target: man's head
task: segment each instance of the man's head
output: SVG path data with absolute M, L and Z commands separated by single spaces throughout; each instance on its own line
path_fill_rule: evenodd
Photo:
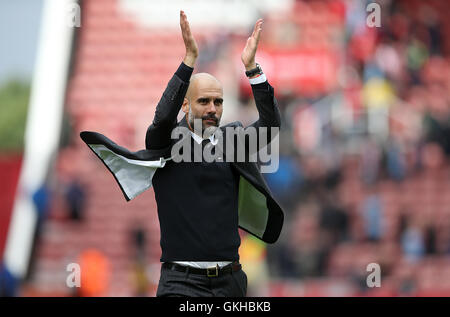
M 187 115 L 187 120 L 191 128 L 194 129 L 194 119 L 202 119 L 202 129 L 203 131 L 209 128 L 217 128 L 219 125 L 223 109 L 223 91 L 222 84 L 213 76 L 207 73 L 197 73 L 191 77 L 189 86 L 182 107 L 183 112 Z

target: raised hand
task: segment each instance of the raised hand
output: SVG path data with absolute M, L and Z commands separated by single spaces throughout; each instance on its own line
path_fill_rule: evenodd
M 183 61 L 187 66 L 194 67 L 195 62 L 198 56 L 198 49 L 196 41 L 191 32 L 188 20 L 186 14 L 181 9 L 180 14 L 180 25 L 182 33 L 183 40 L 185 45 L 186 51 L 185 57 Z
M 255 58 L 257 48 L 260 37 L 260 32 L 261 34 L 263 20 L 262 19 L 258 19 L 255 24 L 253 32 L 249 38 L 247 40 L 246 45 L 241 55 L 241 59 L 246 69 L 247 71 L 256 67 Z

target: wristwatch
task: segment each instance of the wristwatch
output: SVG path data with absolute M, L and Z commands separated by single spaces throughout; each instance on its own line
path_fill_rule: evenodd
M 256 62 L 256 67 L 250 70 L 245 72 L 246 76 L 250 78 L 251 77 L 252 77 L 258 74 L 260 75 L 264 74 L 263 73 L 261 66 L 257 63 Z

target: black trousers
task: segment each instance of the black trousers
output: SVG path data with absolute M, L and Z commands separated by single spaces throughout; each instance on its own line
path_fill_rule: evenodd
M 179 297 L 245 297 L 247 290 L 247 277 L 245 273 L 241 268 L 241 270 L 220 276 L 214 277 L 208 277 L 205 275 L 201 275 L 188 272 L 181 272 L 162 267 L 161 270 L 161 274 L 156 296 L 159 297 L 168 297 L 172 296 Z

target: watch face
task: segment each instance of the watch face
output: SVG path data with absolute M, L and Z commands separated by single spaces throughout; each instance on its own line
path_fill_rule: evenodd
M 255 68 L 251 70 L 246 72 L 246 75 L 249 77 L 253 76 L 257 74 L 261 74 L 263 73 L 262 70 L 261 66 L 257 63 L 256 64 L 256 68 Z
M 264 73 L 262 72 L 262 68 L 261 67 L 257 62 L 256 65 L 257 72 L 254 73 L 260 74 Z

